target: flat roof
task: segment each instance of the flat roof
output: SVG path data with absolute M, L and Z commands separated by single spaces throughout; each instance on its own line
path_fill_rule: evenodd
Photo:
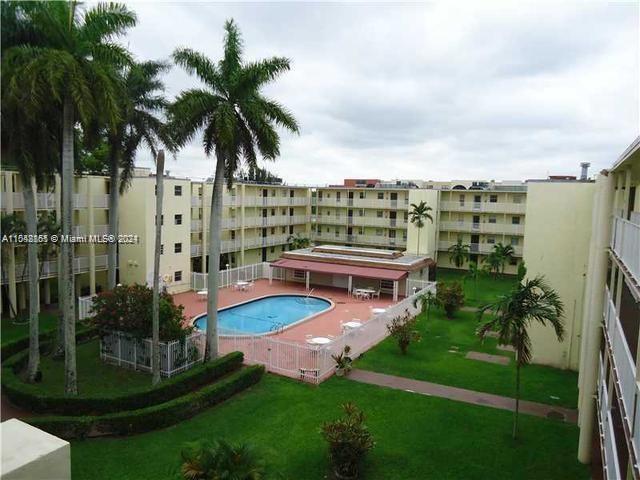
M 379 268 L 338 264 L 282 258 L 271 263 L 272 266 L 281 268 L 321 273 L 347 275 L 364 278 L 398 281 L 407 275 L 407 271 L 394 270 Z

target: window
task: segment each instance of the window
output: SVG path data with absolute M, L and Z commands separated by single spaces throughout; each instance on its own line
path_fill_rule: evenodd
M 201 240 L 202 240 L 203 236 L 203 234 L 204 233 L 200 232 L 198 234 L 198 239 Z
M 283 226 L 281 228 L 281 233 L 284 234 L 286 233 L 286 228 L 287 227 Z
M 510 244 L 513 246 L 518 246 L 519 244 L 519 238 L 517 237 L 511 237 Z
M 291 236 L 294 232 L 294 228 L 291 224 L 291 226 L 289 226 L 289 233 Z
M 160 249 L 160 254 L 163 255 L 164 251 L 164 246 L 165 245 L 161 244 Z
M 176 271 L 174 274 L 174 281 L 177 282 L 178 282 L 182 280 L 182 271 Z
M 304 270 L 295 270 L 294 269 L 293 274 L 294 279 L 298 279 L 298 280 L 302 279 L 302 280 L 306 279 L 306 275 Z
M 511 257 L 510 256 L 509 264 L 513 266 L 515 266 L 519 263 L 518 262 L 517 258 Z
M 495 194 L 491 194 L 490 197 L 489 202 L 492 203 L 497 203 L 498 199 L 498 196 Z
M 180 185 L 175 185 L 174 188 L 174 195 L 177 196 L 182 196 L 182 186 Z
M 175 214 L 174 217 L 174 224 L 177 225 L 182 225 L 182 214 Z
M 271 216 L 275 216 L 275 209 L 271 209 Z
M 459 202 L 460 206 L 464 206 L 465 202 L 465 197 L 462 193 L 462 195 L 459 195 Z
M 164 221 L 164 215 L 161 215 L 161 225 L 163 225 Z M 155 223 L 157 226 L 157 217 L 156 215 Z
M 235 240 L 236 236 L 236 232 L 233 230 L 230 231 L 230 236 L 231 240 Z
M 513 203 L 519 204 L 522 203 L 522 197 L 521 195 L 517 195 L 513 197 Z
M 378 192 L 377 195 L 377 199 L 379 200 L 383 200 L 384 198 L 384 193 L 382 192 Z
M 519 225 L 520 223 L 520 217 L 518 216 L 513 216 L 512 219 L 512 224 L 515 225 Z
M 283 208 L 281 211 L 283 212 L 280 214 L 285 215 L 286 215 L 286 208 Z
M 274 235 L 275 233 L 275 228 L 273 227 L 271 227 L 270 231 L 271 235 Z
M 272 253 L 275 253 L 275 248 L 273 245 L 270 249 L 271 254 Z
M 495 224 L 496 222 L 496 217 L 494 216 L 489 216 L 488 219 L 488 223 L 490 223 Z
M 360 191 L 359 193 L 359 197 L 360 199 L 364 199 L 365 197 L 365 193 L 364 191 Z
M 359 235 L 363 235 L 364 233 L 364 229 L 363 227 L 359 227 L 358 229 L 358 233 Z
M 358 212 L 360 217 L 363 217 L 364 215 L 364 209 L 359 209 L 359 211 Z
M 492 237 L 487 237 L 487 243 L 490 244 L 495 244 L 495 237 L 491 236 Z
M 182 253 L 182 243 L 175 243 L 174 246 L 174 253 Z
M 157 185 L 154 185 L 154 195 L 157 195 Z
M 379 229 L 381 228 L 377 229 L 376 230 L 376 236 L 383 236 L 383 229 Z
M 378 218 L 382 218 L 383 216 L 383 211 L 380 210 L 376 212 L 377 219 Z
M 390 280 L 380 280 L 380 289 L 389 291 L 394 289 L 394 282 Z

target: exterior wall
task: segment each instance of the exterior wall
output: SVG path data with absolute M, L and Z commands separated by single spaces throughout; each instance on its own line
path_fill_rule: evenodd
M 425 220 L 425 224 L 423 228 L 419 230 L 412 222 L 407 222 L 407 246 L 406 250 L 411 253 L 426 255 L 435 258 L 437 254 L 438 247 L 437 243 L 440 208 L 439 204 L 440 192 L 436 190 L 415 189 L 409 191 L 409 210 L 411 204 L 419 204 L 422 200 L 433 209 L 429 214 L 433 217 L 433 221 Z M 420 242 L 418 247 L 418 240 Z M 420 238 L 418 239 L 418 233 Z
M 527 269 L 528 279 L 543 274 L 549 283 L 559 294 L 565 306 L 565 319 L 566 339 L 561 343 L 557 341 L 553 329 L 535 323 L 529 328 L 533 349 L 533 362 L 562 368 L 577 369 L 579 363 L 582 314 L 589 249 L 592 225 L 592 212 L 594 200 L 595 184 L 583 182 L 560 183 L 552 182 L 529 183 L 527 206 L 527 220 L 525 234 L 527 241 L 524 247 L 524 259 Z

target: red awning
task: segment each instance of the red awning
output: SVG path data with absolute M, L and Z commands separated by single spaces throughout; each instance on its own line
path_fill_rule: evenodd
M 406 271 L 379 268 L 317 262 L 288 259 L 280 259 L 271 263 L 272 266 L 276 267 L 320 273 L 350 275 L 358 277 L 397 281 L 403 278 L 407 275 Z

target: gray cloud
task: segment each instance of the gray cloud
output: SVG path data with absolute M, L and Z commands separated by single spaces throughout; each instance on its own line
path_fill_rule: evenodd
M 248 59 L 282 54 L 292 59 L 293 69 L 265 91 L 294 111 L 302 127 L 300 135 L 282 134 L 282 157 L 269 167 L 290 182 L 317 184 L 340 182 L 343 177 L 418 178 L 434 179 L 469 178 L 520 179 L 563 173 L 576 173 L 580 161 L 591 161 L 595 170 L 609 166 L 639 131 L 639 13 L 637 5 L 596 3 L 462 3 L 408 4 L 176 3 L 132 3 L 140 21 L 126 41 L 139 58 L 168 58 L 175 47 L 187 45 L 214 58 L 220 58 L 223 20 L 234 17 L 242 29 Z M 214 168 L 197 141 L 181 151 L 169 168 L 175 173 L 198 177 L 208 177 Z M 170 97 L 198 83 L 175 66 L 165 79 Z M 146 151 L 139 155 L 140 165 L 153 165 Z

